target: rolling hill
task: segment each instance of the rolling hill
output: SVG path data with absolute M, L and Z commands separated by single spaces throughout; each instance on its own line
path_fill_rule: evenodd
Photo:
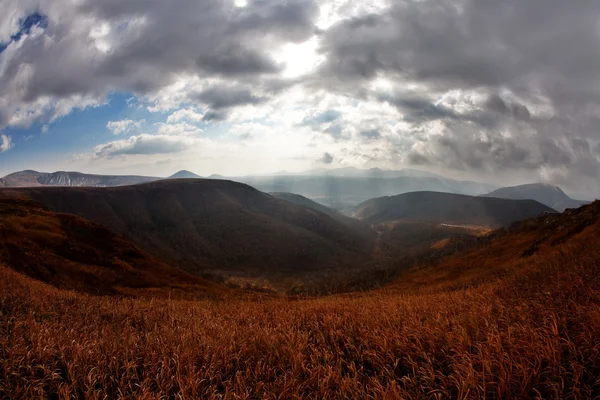
M 545 212 L 555 212 L 554 210 L 533 200 L 512 200 L 433 192 L 413 192 L 396 196 L 376 198 L 365 202 L 356 207 L 355 213 L 356 217 L 372 223 L 407 219 L 416 221 L 463 225 L 475 225 L 496 228 L 508 226 L 517 221 L 537 216 Z
M 584 201 L 574 200 L 562 191 L 559 187 L 547 184 L 538 183 L 501 188 L 484 195 L 484 197 L 491 197 L 507 199 L 522 200 L 529 199 L 537 201 L 560 212 L 568 208 L 577 208 L 590 202 Z
M 110 295 L 139 294 L 144 291 L 153 291 L 155 295 L 161 291 L 170 292 L 177 289 L 193 292 L 196 297 L 211 297 L 228 294 L 228 289 L 189 274 L 162 261 L 148 254 L 122 236 L 102 226 L 71 214 L 58 214 L 51 211 L 40 203 L 25 198 L 13 197 L 1 197 L 0 202 L 0 263 L 33 278 L 60 288 L 98 295 Z
M 108 227 L 132 240 L 137 246 L 169 263 L 195 274 L 214 273 L 247 276 L 304 275 L 312 273 L 319 274 L 325 271 L 346 271 L 365 268 L 371 258 L 371 242 L 365 239 L 369 232 L 356 232 L 328 215 L 275 198 L 246 185 L 229 181 L 174 179 L 139 185 L 104 188 L 42 187 L 1 190 L 0 196 L 18 196 L 38 201 L 54 212 L 75 214 Z

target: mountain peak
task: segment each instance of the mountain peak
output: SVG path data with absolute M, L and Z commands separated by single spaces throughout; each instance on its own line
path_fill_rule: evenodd
M 176 173 L 170 176 L 168 179 L 198 179 L 202 177 L 190 171 L 186 170 L 181 170 Z
M 560 187 L 547 183 L 530 183 L 516 186 L 501 188 L 485 195 L 485 197 L 493 197 L 509 199 L 530 199 L 535 200 L 552 208 L 561 212 L 568 208 L 577 208 L 586 203 L 582 201 L 571 199 Z

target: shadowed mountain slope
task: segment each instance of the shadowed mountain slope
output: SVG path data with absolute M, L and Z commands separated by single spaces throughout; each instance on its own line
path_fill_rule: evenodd
M 376 198 L 360 204 L 356 209 L 356 217 L 374 223 L 404 219 L 439 223 L 486 226 L 495 228 L 509 225 L 517 221 L 537 216 L 544 212 L 555 212 L 551 208 L 532 200 L 513 200 L 468 196 L 455 194 L 434 192 L 413 192 L 396 196 Z
M 122 236 L 100 225 L 71 214 L 58 214 L 51 211 L 38 202 L 18 197 L 0 197 L 0 263 L 36 279 L 60 288 L 101 295 L 118 294 L 133 294 L 143 290 L 159 291 L 185 287 L 200 296 L 212 296 L 229 292 L 230 290 L 175 268 L 148 254 Z
M 370 258 L 371 242 L 325 214 L 278 199 L 246 185 L 228 181 L 177 179 L 116 188 L 48 188 L 4 189 L 0 195 L 26 197 L 39 201 L 55 212 L 72 213 L 104 225 L 126 236 L 143 249 L 164 260 L 195 274 L 212 273 L 271 275 L 279 273 L 304 274 L 311 271 L 344 270 L 363 267 Z
M 501 188 L 482 196 L 485 197 L 493 197 L 498 198 L 520 200 L 529 199 L 537 201 L 560 212 L 568 208 L 577 208 L 590 202 L 584 201 L 574 200 L 562 191 L 559 187 L 547 184 L 537 183 Z

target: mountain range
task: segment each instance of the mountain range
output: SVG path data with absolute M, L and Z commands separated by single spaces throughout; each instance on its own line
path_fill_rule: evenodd
M 297 276 L 328 271 L 360 269 L 372 262 L 372 234 L 366 225 L 362 231 L 357 223 L 352 228 L 327 214 L 274 197 L 241 183 L 220 180 L 174 179 L 137 185 L 107 188 L 42 187 L 2 189 L 0 196 L 23 198 L 39 202 L 53 212 L 74 214 L 93 222 L 101 224 L 127 237 L 143 250 L 175 266 L 197 275 L 210 274 L 254 276 Z
M 314 170 L 299 174 L 259 176 L 227 177 L 213 174 L 207 178 L 229 180 L 248 184 L 262 191 L 269 192 L 287 192 L 302 195 L 330 206 L 339 204 L 352 206 L 370 198 L 387 195 L 391 195 L 418 190 L 430 190 L 477 195 L 486 193 L 497 188 L 496 186 L 477 182 L 451 180 L 438 175 L 416 170 L 406 169 L 396 171 L 376 169 L 362 170 L 354 168 L 343 168 L 328 170 Z M 62 171 L 47 173 L 28 170 L 7 175 L 0 180 L 0 186 L 7 187 L 51 186 L 81 186 L 104 187 L 130 185 L 166 179 L 197 179 L 202 177 L 185 169 L 166 178 L 143 176 L 97 175 Z

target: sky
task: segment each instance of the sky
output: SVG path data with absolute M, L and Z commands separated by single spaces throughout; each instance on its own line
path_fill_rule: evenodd
M 0 176 L 22 169 L 54 170 L 167 176 L 183 168 L 202 174 L 240 175 L 334 167 L 418 168 L 452 177 L 509 185 L 530 182 L 548 182 L 585 198 L 600 197 L 600 3 L 596 0 L 373 0 L 365 1 L 329 0 L 0 0 Z

